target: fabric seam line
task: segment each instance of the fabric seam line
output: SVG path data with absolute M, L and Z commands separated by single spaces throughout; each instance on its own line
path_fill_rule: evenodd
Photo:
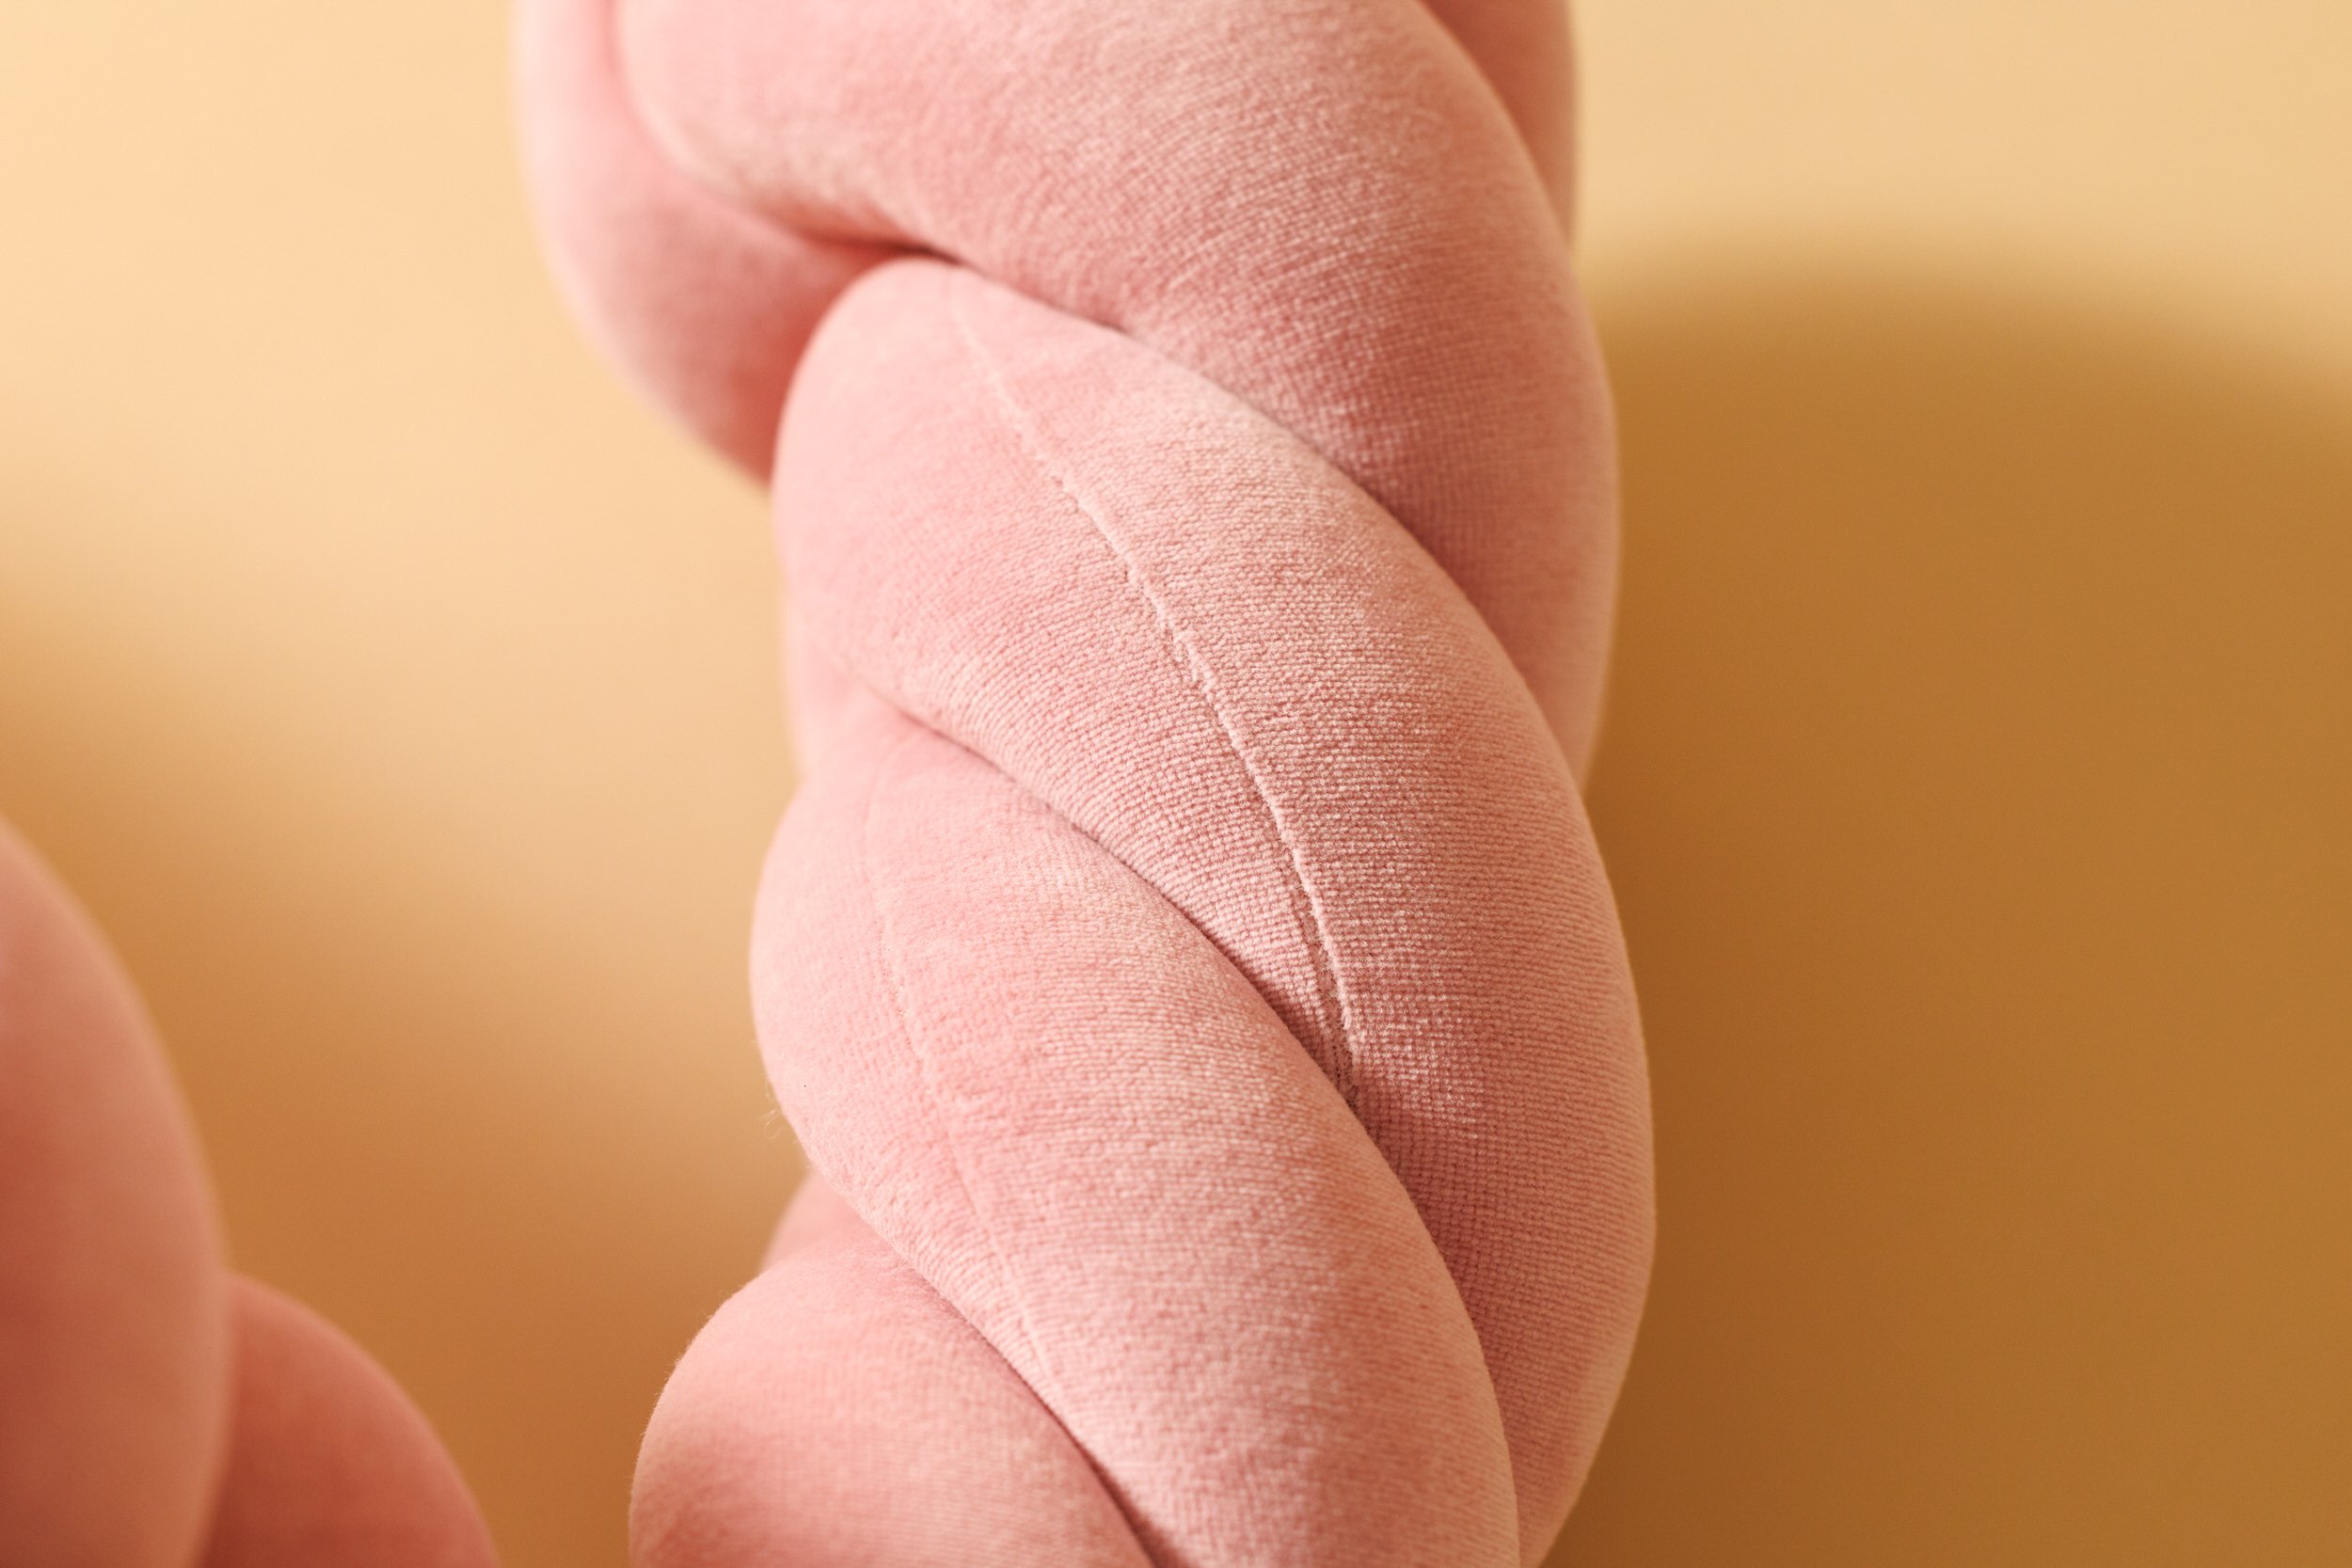
M 960 275 L 950 273 L 941 279 L 947 309 L 965 350 L 1000 409 L 1009 433 L 1034 466 L 1088 521 L 1122 567 L 1132 591 L 1147 604 L 1179 665 L 1216 721 L 1229 749 L 1242 768 L 1286 856 L 1286 868 L 1293 890 L 1306 907 L 1310 955 L 1316 973 L 1317 1011 L 1335 1010 L 1338 1015 L 1327 1071 L 1352 1113 L 1357 1109 L 1357 1087 L 1352 1049 L 1353 1032 L 1345 985 L 1330 945 L 1322 905 L 1308 877 L 1295 838 L 1217 692 L 1213 677 L 1131 553 L 1067 477 L 1049 460 L 1028 426 L 1027 417 L 963 311 Z

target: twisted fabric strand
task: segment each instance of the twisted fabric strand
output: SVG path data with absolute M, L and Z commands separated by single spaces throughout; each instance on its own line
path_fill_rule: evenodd
M 1613 440 L 1598 358 L 1565 261 L 1565 24 L 1537 0 L 526 0 L 520 39 L 527 138 L 542 218 L 571 298 L 614 357 L 696 432 L 771 484 L 791 606 L 790 682 L 805 774 L 762 879 L 753 946 L 755 1013 L 773 1086 L 816 1170 L 763 1271 L 702 1332 L 664 1392 L 642 1452 L 632 1523 L 640 1568 L 771 1563 L 1502 1564 L 1541 1558 L 1581 1485 L 1623 1375 L 1648 1268 L 1648 1108 L 1633 997 L 1609 893 L 1576 788 L 1597 721 L 1614 574 Z

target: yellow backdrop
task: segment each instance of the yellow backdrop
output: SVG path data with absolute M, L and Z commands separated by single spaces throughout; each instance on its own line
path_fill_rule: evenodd
M 1581 247 L 1622 394 L 1629 490 L 1622 660 L 1594 805 L 1625 907 L 1657 1068 L 1663 1240 L 1652 1313 L 1619 1423 L 1559 1560 L 1594 1564 L 2311 1564 L 2352 1556 L 2352 10 L 2337 0 L 1997 0 L 1967 6 L 1595 2 L 1584 9 L 1588 198 Z M 208 1140 L 239 1262 L 337 1316 L 407 1382 L 453 1446 L 515 1568 L 617 1566 L 633 1439 L 673 1354 L 748 1270 L 795 1167 L 750 1048 L 741 958 L 754 866 L 789 786 L 771 663 L 773 583 L 758 501 L 618 392 L 557 313 L 524 227 L 508 136 L 501 17 L 484 0 L 373 6 L 81 0 L 0 11 L 0 804 L 81 889 L 144 982 Z

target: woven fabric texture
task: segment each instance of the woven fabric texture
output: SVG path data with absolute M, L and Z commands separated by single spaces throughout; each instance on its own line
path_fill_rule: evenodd
M 1600 704 L 1614 574 L 1613 437 L 1604 379 L 1568 261 L 1565 19 L 1534 0 L 528 0 L 520 61 L 531 172 L 550 250 L 581 319 L 628 374 L 692 430 L 771 485 L 787 583 L 794 722 L 806 774 L 762 879 L 752 951 L 757 1022 L 773 1087 L 815 1169 L 763 1272 L 714 1318 L 675 1370 L 642 1450 L 632 1535 L 644 1568 L 763 1563 L 1511 1564 L 1543 1556 L 1587 1470 L 1629 1358 L 1652 1244 L 1648 1111 L 1635 1004 L 1610 894 L 1577 791 Z

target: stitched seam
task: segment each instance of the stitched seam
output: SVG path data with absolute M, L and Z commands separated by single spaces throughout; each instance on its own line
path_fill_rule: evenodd
M 859 827 L 857 863 L 861 883 L 873 916 L 885 989 L 901 1033 L 915 1059 L 922 1090 L 946 1135 L 952 1169 L 967 1209 L 988 1246 L 999 1280 L 1034 1364 L 1049 1382 L 1058 1386 L 1062 1379 L 1046 1355 L 1027 1312 L 1025 1298 L 1014 1283 L 1004 1249 L 977 1199 L 961 1140 L 954 1135 L 953 1121 L 933 1080 L 932 1058 L 908 1005 L 882 902 L 876 890 L 871 866 L 871 833 L 874 816 L 884 780 L 902 752 L 928 732 L 913 727 L 878 760 Z M 1043 1400 L 1051 1408 L 1061 1408 L 1057 1399 Z
M 999 367 L 979 340 L 963 309 L 959 274 L 941 278 L 947 309 L 966 353 L 989 388 L 1012 436 L 1034 466 L 1089 522 L 1123 569 L 1131 590 L 1148 606 L 1178 666 L 1215 718 L 1232 755 L 1242 768 L 1285 855 L 1295 921 L 1303 903 L 1310 958 L 1314 971 L 1317 1022 L 1329 1044 L 1324 1070 L 1353 1112 L 1358 1091 L 1350 1042 L 1353 1031 L 1346 989 L 1330 944 L 1322 903 L 1310 880 L 1297 841 L 1219 694 L 1213 675 L 1124 542 L 1114 534 L 1100 513 L 1047 456 L 1025 409 L 1013 396 Z

